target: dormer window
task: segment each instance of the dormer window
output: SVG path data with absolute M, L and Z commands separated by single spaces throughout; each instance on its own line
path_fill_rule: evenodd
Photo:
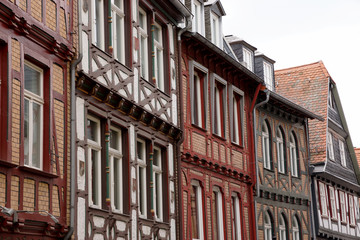
M 244 66 L 250 70 L 251 71 L 253 71 L 253 53 L 249 50 L 247 48 L 243 48 L 243 62 Z
M 193 32 L 197 32 L 200 34 L 204 35 L 204 8 L 203 3 L 197 0 L 192 0 L 192 4 L 191 5 L 192 9 L 191 10 L 194 17 L 192 23 L 193 23 L 192 30 Z
M 220 17 L 216 14 L 213 12 L 211 12 L 211 39 L 212 43 L 219 47 L 220 48 L 222 48 L 222 44 L 221 29 L 221 17 Z
M 265 61 L 263 66 L 264 72 L 264 80 L 266 85 L 268 89 L 273 90 L 273 72 L 272 65 L 266 62 Z

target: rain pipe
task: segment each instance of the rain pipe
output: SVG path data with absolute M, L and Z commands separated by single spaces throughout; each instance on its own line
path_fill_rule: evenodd
M 77 5 L 78 13 L 78 57 L 71 62 L 70 72 L 71 90 L 70 88 L 71 94 L 71 106 L 70 104 L 71 112 L 71 120 L 70 124 L 71 128 L 70 130 L 71 134 L 70 139 L 70 161 L 71 166 L 70 171 L 71 171 L 70 176 L 70 186 L 71 190 L 70 195 L 70 229 L 64 238 L 66 240 L 70 239 L 74 231 L 75 211 L 75 193 L 76 171 L 75 144 L 76 134 L 76 130 L 75 128 L 76 124 L 76 120 L 75 85 L 75 79 L 76 69 L 77 65 L 81 62 L 83 56 L 82 53 L 82 34 L 81 11 L 81 0 L 78 0 L 78 7 Z

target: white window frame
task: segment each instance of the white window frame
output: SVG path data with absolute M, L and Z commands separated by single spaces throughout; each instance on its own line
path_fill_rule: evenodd
M 327 146 L 329 151 L 328 156 L 330 160 L 334 161 L 334 155 L 333 142 L 333 138 L 332 133 L 328 132 L 327 135 Z
M 300 229 L 299 222 L 296 216 L 293 216 L 293 221 L 292 232 L 293 238 L 291 239 L 296 240 L 300 240 Z
M 264 168 L 271 170 L 272 169 L 271 165 L 270 150 L 270 135 L 268 126 L 266 121 L 263 121 L 262 126 L 262 150 L 263 154 Z M 265 126 L 265 130 L 264 132 L 264 128 Z
M 43 111 L 44 99 L 43 92 L 43 88 L 44 74 L 43 69 L 25 60 L 24 65 L 40 73 L 39 86 L 40 95 L 32 92 L 24 87 L 24 102 L 28 101 L 29 106 L 28 133 L 27 132 L 28 138 L 28 143 L 24 137 L 24 148 L 28 148 L 28 164 L 24 158 L 24 165 L 33 168 L 42 170 L 43 168 Z M 34 134 L 33 120 L 34 116 L 34 103 L 40 106 L 39 127 L 40 127 L 39 132 L 40 133 L 39 140 L 39 162 L 39 166 L 36 166 L 33 160 L 33 152 L 34 138 L 33 140 Z M 24 77 L 25 79 L 25 72 Z M 25 115 L 24 120 L 25 122 Z
M 154 152 L 153 157 L 154 155 L 153 164 L 153 176 L 154 196 L 154 210 L 155 218 L 158 222 L 163 220 L 163 195 L 162 188 L 163 190 L 162 179 L 162 175 L 163 171 L 162 166 L 162 150 L 160 147 L 154 146 Z M 158 151 L 159 155 L 158 154 L 158 159 L 155 159 L 156 157 L 155 151 Z M 158 165 L 155 164 L 156 160 L 158 163 Z M 159 208 L 158 210 L 158 206 L 159 204 Z
M 216 74 L 212 74 L 212 110 L 213 132 L 214 134 L 219 136 L 225 138 L 225 133 L 226 115 L 227 97 L 227 82 Z M 222 90 L 219 89 L 217 84 L 223 85 L 222 86 Z M 223 111 L 221 113 L 221 107 Z M 224 130 L 221 128 L 224 127 Z M 215 118 L 216 116 L 216 120 L 215 122 Z
M 280 214 L 279 225 L 279 239 L 282 240 L 287 240 L 287 233 L 286 222 L 284 217 L 283 214 Z
M 214 194 L 215 192 L 216 199 L 215 199 L 217 207 L 216 211 L 217 217 L 217 230 L 219 238 L 219 240 L 223 240 L 225 239 L 224 232 L 224 221 L 223 208 L 224 210 L 223 201 L 223 195 L 219 187 L 218 186 L 214 186 L 213 189 Z
M 330 204 L 331 210 L 331 217 L 332 219 L 337 220 L 337 210 L 335 192 L 335 188 L 332 186 L 328 186 L 328 191 Z
M 335 108 L 333 100 L 333 96 L 331 90 L 329 92 L 329 98 L 328 96 L 329 101 L 328 99 L 329 103 L 329 107 L 335 111 Z
M 264 80 L 266 85 L 268 89 L 273 90 L 273 74 L 272 65 L 270 63 L 266 62 L 263 63 L 264 73 Z
M 222 49 L 222 31 L 221 20 L 221 16 L 219 16 L 215 13 L 211 11 L 210 15 L 211 21 L 211 39 L 212 43 Z
M 143 9 L 139 8 L 139 47 L 139 52 L 140 72 L 140 76 L 144 79 L 148 81 L 149 81 L 149 70 L 148 66 L 149 62 L 148 47 L 148 33 L 147 18 L 147 14 Z M 141 22 L 143 22 L 144 26 L 140 25 Z
M 297 153 L 297 145 L 295 137 L 295 133 L 293 132 L 291 132 L 290 137 L 290 141 L 289 146 L 290 154 L 291 172 L 292 176 L 294 177 L 298 177 L 298 165 L 299 165 Z
M 319 181 L 318 180 L 319 193 L 321 209 L 321 215 L 324 216 L 328 216 L 328 206 L 326 192 L 326 186 L 323 182 Z
M 115 3 L 116 0 L 111 0 L 112 17 L 113 37 L 114 56 L 117 60 L 123 64 L 125 64 L 125 17 L 124 4 L 124 0 L 117 0 L 120 2 L 120 6 L 117 6 Z M 118 32 L 118 27 L 119 29 L 120 32 Z M 121 26 L 118 26 L 118 22 L 119 24 Z
M 111 126 L 110 130 L 115 132 L 119 135 L 117 135 L 117 140 L 118 146 L 115 147 L 117 148 L 112 148 L 111 145 L 111 140 L 110 138 L 109 151 L 110 168 L 111 194 L 111 204 L 113 211 L 123 213 L 123 174 L 122 143 L 122 133 L 120 129 Z M 116 203 L 115 201 L 115 192 L 116 190 L 119 194 L 119 198 Z M 117 171 L 120 175 L 117 180 L 116 178 L 115 180 L 115 171 Z M 117 161 L 117 169 L 115 169 L 115 161 Z M 115 189 L 115 188 L 117 182 L 117 189 Z M 115 206 L 117 205 L 118 207 Z
M 137 148 L 138 148 L 139 143 L 143 144 L 142 145 L 142 156 L 139 157 L 139 149 L 137 149 L 137 160 L 138 165 L 137 170 L 138 177 L 137 178 L 138 199 L 138 203 L 139 215 L 140 217 L 145 218 L 147 217 L 147 188 L 146 173 L 147 169 L 146 156 L 146 141 L 145 141 L 141 139 L 137 139 Z M 142 182 L 140 184 L 140 171 L 142 172 L 143 176 Z M 140 191 L 142 192 L 142 199 L 139 198 L 141 198 Z M 143 212 L 141 211 L 143 208 Z
M 285 164 L 284 147 L 284 137 L 283 132 L 282 132 L 280 127 L 277 128 L 276 140 L 277 152 L 278 170 L 281 173 L 285 174 Z
M 244 103 L 243 105 L 244 97 L 244 92 L 232 85 L 231 84 L 229 88 L 229 92 L 230 106 L 230 117 L 231 117 L 230 121 L 231 139 L 232 143 L 234 143 L 238 145 L 242 144 L 243 146 L 243 125 Z M 238 95 L 240 99 L 241 100 L 237 101 L 235 95 Z
M 264 221 L 264 234 L 265 240 L 272 240 L 272 223 L 271 218 L 268 212 L 268 211 L 265 212 Z
M 101 152 L 102 148 L 100 138 L 101 140 L 101 123 L 99 119 L 92 116 L 88 115 L 86 119 L 92 121 L 97 124 L 96 129 L 96 139 L 95 141 L 88 138 L 87 137 L 88 151 L 88 158 L 89 166 L 88 164 L 89 185 L 88 190 L 89 188 L 89 202 L 91 207 L 101 208 L 102 204 L 101 191 Z M 95 179 L 96 189 L 94 190 L 92 187 L 92 178 L 93 180 L 92 168 L 93 164 L 95 165 L 95 170 L 97 179 Z M 92 157 L 92 151 L 93 149 L 96 153 L 97 157 L 96 156 L 96 161 L 97 162 L 93 163 Z M 93 198 L 92 196 L 96 190 L 96 199 L 97 203 L 93 203 Z
M 203 202 L 202 189 L 199 182 L 200 181 L 194 180 L 191 181 L 191 186 L 194 186 L 196 189 L 196 207 L 198 219 L 197 218 L 199 229 L 198 228 L 199 234 L 199 238 L 197 239 L 193 238 L 193 240 L 203 240 L 205 236 L 204 229 L 203 209 Z
M 241 234 L 242 234 L 241 227 L 241 220 L 240 205 L 240 201 L 239 197 L 237 193 L 233 192 L 231 198 L 232 196 L 232 208 L 231 206 L 232 212 L 232 239 L 236 240 L 240 240 L 242 239 Z
M 92 13 L 91 11 L 92 17 L 92 30 L 91 28 L 92 34 L 92 43 L 103 51 L 105 48 L 105 41 L 104 26 L 105 28 L 104 21 L 105 18 L 104 13 L 104 0 L 92 0 L 91 3 Z
M 155 36 L 154 39 L 154 58 L 155 74 L 154 74 L 156 81 L 156 85 L 160 90 L 164 92 L 165 91 L 164 70 L 164 56 L 163 35 L 163 30 L 161 25 L 155 22 L 154 24 L 154 28 L 157 28 L 159 34 L 158 39 L 157 41 Z
M 341 165 L 345 167 L 346 167 L 346 157 L 345 152 L 345 148 L 344 144 L 345 145 L 343 140 L 339 139 L 339 147 L 340 153 Z
M 355 213 L 354 200 L 354 196 L 350 194 L 348 194 L 349 204 L 349 213 L 350 225 L 355 226 L 356 224 Z
M 243 48 L 243 62 L 246 68 L 247 68 L 251 71 L 253 71 L 253 53 L 248 49 L 244 47 Z
M 192 0 L 191 7 L 191 11 L 194 17 L 193 16 L 192 26 L 192 30 L 193 32 L 197 32 L 202 35 L 204 35 L 205 31 L 204 18 L 204 4 L 197 0 Z
M 341 191 L 338 191 L 339 193 L 340 211 L 341 209 L 340 215 L 341 213 L 341 222 L 343 223 L 347 223 L 347 219 L 346 202 L 346 196 L 345 192 Z

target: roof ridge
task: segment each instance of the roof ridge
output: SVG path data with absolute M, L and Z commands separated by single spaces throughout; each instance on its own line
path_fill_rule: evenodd
M 303 68 L 307 68 L 313 65 L 319 65 L 326 69 L 324 65 L 321 60 L 313 63 L 311 63 L 302 65 L 293 67 L 287 68 L 276 70 L 275 69 L 275 74 L 277 73 L 281 74 L 279 73 L 286 72 L 292 70 L 302 69 Z

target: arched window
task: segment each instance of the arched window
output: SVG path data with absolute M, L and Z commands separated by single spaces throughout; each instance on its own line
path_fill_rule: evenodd
M 294 132 L 291 132 L 290 139 L 290 156 L 291 168 L 291 172 L 292 176 L 297 177 L 298 177 L 298 165 L 299 167 L 297 152 L 298 152 L 298 148 L 295 135 Z
M 263 154 L 264 168 L 269 169 L 271 169 L 270 150 L 270 138 L 271 134 L 269 130 L 268 124 L 265 120 L 262 125 L 262 148 Z
M 293 236 L 293 240 L 300 240 L 300 225 L 297 217 L 295 215 L 293 218 L 293 226 L 292 230 Z
M 282 240 L 287 240 L 287 223 L 284 216 L 282 215 L 284 214 L 280 214 L 279 225 L 279 239 Z
M 285 157 L 284 138 L 283 130 L 279 127 L 277 128 L 276 137 L 277 155 L 278 167 L 278 171 L 281 173 L 285 173 L 286 169 Z
M 272 240 L 272 220 L 268 211 L 265 212 L 264 223 L 264 230 L 265 240 Z

